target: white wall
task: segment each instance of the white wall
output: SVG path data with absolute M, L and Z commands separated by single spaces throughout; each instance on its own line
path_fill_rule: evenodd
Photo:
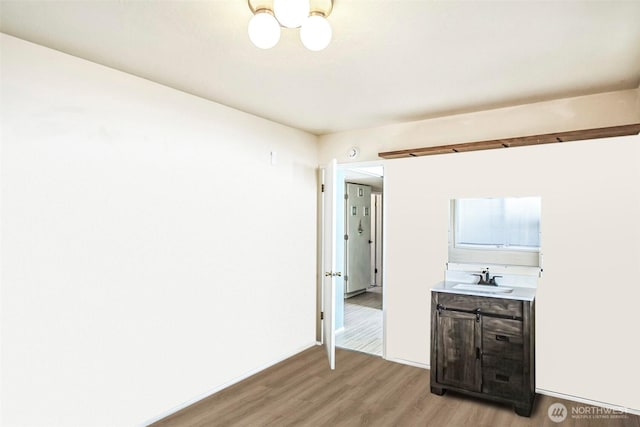
M 640 136 L 633 136 L 502 150 L 495 150 L 385 161 L 386 257 L 387 358 L 428 366 L 429 362 L 430 301 L 429 286 L 443 279 L 447 253 L 447 235 L 449 199 L 459 197 L 511 196 L 533 195 L 542 197 L 542 242 L 544 257 L 544 275 L 539 284 L 536 303 L 537 387 L 549 391 L 640 410 L 640 400 L 636 391 L 640 376 L 636 367 L 637 303 L 640 299 L 640 245 Z
M 537 293 L 537 388 L 548 391 L 640 410 L 640 402 L 635 387 L 640 381 L 634 346 L 637 333 L 636 305 L 640 298 L 640 222 L 640 135 L 589 141 L 385 161 L 385 250 L 386 346 L 386 358 L 424 366 L 429 365 L 429 287 L 443 279 L 447 253 L 448 201 L 455 197 L 509 196 L 542 195 L 542 239 L 545 272 Z M 348 148 L 360 146 L 360 161 L 378 159 L 377 152 L 418 147 L 609 126 L 640 122 L 640 90 L 636 89 L 552 101 L 338 133 L 320 137 L 320 162 L 335 158 L 346 164 Z
M 636 367 L 637 303 L 640 299 L 640 288 L 636 279 L 640 274 L 640 136 L 627 137 L 522 148 L 434 156 L 385 162 L 385 195 L 387 206 L 387 356 L 392 359 L 403 359 L 427 365 L 429 360 L 429 286 L 443 279 L 446 260 L 449 199 L 460 197 L 511 196 L 542 196 L 542 249 L 544 256 L 544 274 L 539 284 L 536 304 L 537 388 L 640 410 L 640 399 L 637 390 L 640 374 Z
M 2 161 L 1 165 L 2 215 L 2 426 L 138 425 L 247 373 L 315 343 L 315 271 L 317 138 L 117 71 L 2 35 Z M 271 167 L 269 151 L 276 150 L 278 163 Z

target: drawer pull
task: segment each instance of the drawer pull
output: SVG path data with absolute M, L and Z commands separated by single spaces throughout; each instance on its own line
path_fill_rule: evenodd
M 509 376 L 501 374 L 496 374 L 495 377 L 496 380 L 504 382 L 509 382 Z
M 509 337 L 505 335 L 496 335 L 496 340 L 498 341 L 509 342 Z

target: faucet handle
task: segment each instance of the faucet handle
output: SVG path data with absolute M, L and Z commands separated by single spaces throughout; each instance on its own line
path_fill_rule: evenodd
M 496 280 L 494 279 L 499 278 L 503 277 L 504 276 L 496 275 L 495 275 L 490 279 L 490 283 L 497 286 Z

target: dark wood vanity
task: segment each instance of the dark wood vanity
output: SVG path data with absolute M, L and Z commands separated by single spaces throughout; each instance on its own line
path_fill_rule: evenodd
M 513 405 L 516 413 L 522 416 L 530 416 L 535 397 L 535 359 L 534 300 L 507 299 L 496 296 L 483 296 L 431 291 L 431 392 L 440 395 L 450 390 Z

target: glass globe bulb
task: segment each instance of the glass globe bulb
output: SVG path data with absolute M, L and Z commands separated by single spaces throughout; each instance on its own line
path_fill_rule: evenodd
M 277 44 L 280 38 L 280 26 L 275 17 L 266 11 L 258 11 L 251 19 L 248 26 L 248 31 L 249 37 L 255 46 L 262 49 L 267 49 L 271 48 Z
M 320 51 L 327 47 L 331 40 L 332 36 L 332 30 L 329 22 L 323 16 L 317 15 L 307 17 L 300 30 L 300 37 L 303 44 L 307 49 L 314 51 Z
M 288 28 L 295 28 L 300 27 L 304 20 L 308 17 L 310 9 L 309 0 L 274 0 L 273 4 L 275 16 L 281 25 Z

